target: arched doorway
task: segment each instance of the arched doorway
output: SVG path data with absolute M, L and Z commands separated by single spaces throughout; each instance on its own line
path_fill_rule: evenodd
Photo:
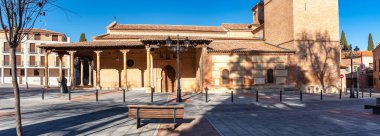
M 267 69 L 267 83 L 274 83 L 274 70 L 273 69 L 269 69 L 268 71 Z
M 172 66 L 168 65 L 166 66 L 162 69 L 161 76 L 162 77 L 161 84 L 161 91 L 164 92 L 174 92 L 175 84 L 176 77 L 175 70 Z

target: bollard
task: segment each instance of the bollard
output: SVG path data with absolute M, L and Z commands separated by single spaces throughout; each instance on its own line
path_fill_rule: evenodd
M 205 91 L 206 95 L 205 93 L 206 100 L 206 103 L 208 103 L 208 89 L 206 89 Z
M 29 89 L 28 82 L 26 80 L 26 88 Z
M 231 93 L 231 103 L 234 103 L 233 92 L 232 90 Z
M 122 88 L 123 92 L 123 101 L 125 104 L 125 93 L 126 93 L 124 88 L 123 90 Z
M 98 101 L 98 89 L 96 89 L 96 101 Z
M 304 91 L 300 90 L 300 101 L 303 101 L 303 92 Z
M 370 99 L 372 96 L 372 89 L 370 89 Z
M 259 92 L 260 91 L 256 90 L 256 102 L 259 102 Z
M 69 93 L 69 101 L 71 101 L 71 89 L 68 89 Z
M 44 96 L 45 90 L 46 89 L 42 88 L 42 100 L 44 100 Z
M 356 93 L 356 98 L 359 99 L 359 90 L 357 88 Z
M 320 96 L 321 102 L 323 99 L 323 90 L 321 90 Z
M 282 102 L 282 90 L 280 90 L 280 102 Z
M 342 89 L 340 89 L 339 96 L 340 99 L 342 99 Z

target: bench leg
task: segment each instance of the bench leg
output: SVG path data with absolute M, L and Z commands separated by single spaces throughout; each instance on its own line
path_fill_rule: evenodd
M 137 129 L 140 128 L 141 120 L 140 118 L 135 119 L 137 120 Z

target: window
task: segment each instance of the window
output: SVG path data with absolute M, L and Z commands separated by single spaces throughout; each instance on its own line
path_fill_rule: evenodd
M 10 65 L 10 56 L 8 55 L 4 55 L 4 61 L 3 59 L 4 62 L 5 67 L 6 66 Z
M 30 50 L 29 48 L 30 53 L 36 53 L 36 48 L 35 43 L 30 43 Z
M 267 69 L 267 83 L 274 83 L 274 70 L 273 69 L 269 69 L 268 71 Z
M 40 65 L 43 66 L 45 65 L 45 56 L 41 56 L 40 59 Z
M 35 56 L 30 56 L 30 61 L 29 59 L 30 65 L 31 66 L 36 66 Z
M 4 46 L 3 50 L 4 48 L 3 52 L 10 52 L 10 47 L 8 43 L 6 42 L 4 42 Z
M 52 35 L 52 41 L 58 41 L 58 35 Z
M 38 34 L 34 34 L 34 40 L 41 40 L 41 34 L 37 33 Z
M 25 75 L 25 69 L 20 69 L 20 75 L 23 76 Z
M 34 76 L 39 76 L 39 69 L 34 69 Z
M 22 53 L 21 46 L 22 45 L 18 45 L 16 48 L 16 52 L 20 53 L 21 51 Z
M 21 55 L 16 55 L 16 64 L 19 66 L 23 65 L 22 64 Z
M 222 78 L 221 76 L 222 80 L 222 85 L 228 85 L 229 83 L 229 71 L 226 69 L 225 68 L 222 72 Z
M 130 59 L 127 61 L 127 66 L 130 67 L 134 66 L 134 61 Z

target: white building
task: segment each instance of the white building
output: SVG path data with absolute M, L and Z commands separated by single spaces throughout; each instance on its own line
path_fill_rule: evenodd
M 70 38 L 67 38 L 64 34 L 48 30 L 38 29 L 34 29 L 29 32 L 25 36 L 20 46 L 17 47 L 16 55 L 17 71 L 17 75 L 19 84 L 38 85 L 43 85 L 44 81 L 44 71 L 45 59 L 44 53 L 45 51 L 36 47 L 38 45 L 57 43 L 70 43 Z M 10 61 L 11 63 L 10 54 L 10 48 L 6 41 L 4 31 L 0 31 L 0 66 L 1 72 L 0 79 L 0 83 L 5 84 L 12 83 L 11 70 Z M 50 53 L 48 58 L 50 63 L 48 72 L 49 78 L 49 86 L 58 86 L 59 68 L 59 60 L 58 55 L 54 53 Z M 70 79 L 68 72 L 70 69 L 70 57 L 65 55 L 63 58 L 63 71 L 65 75 L 66 79 Z

